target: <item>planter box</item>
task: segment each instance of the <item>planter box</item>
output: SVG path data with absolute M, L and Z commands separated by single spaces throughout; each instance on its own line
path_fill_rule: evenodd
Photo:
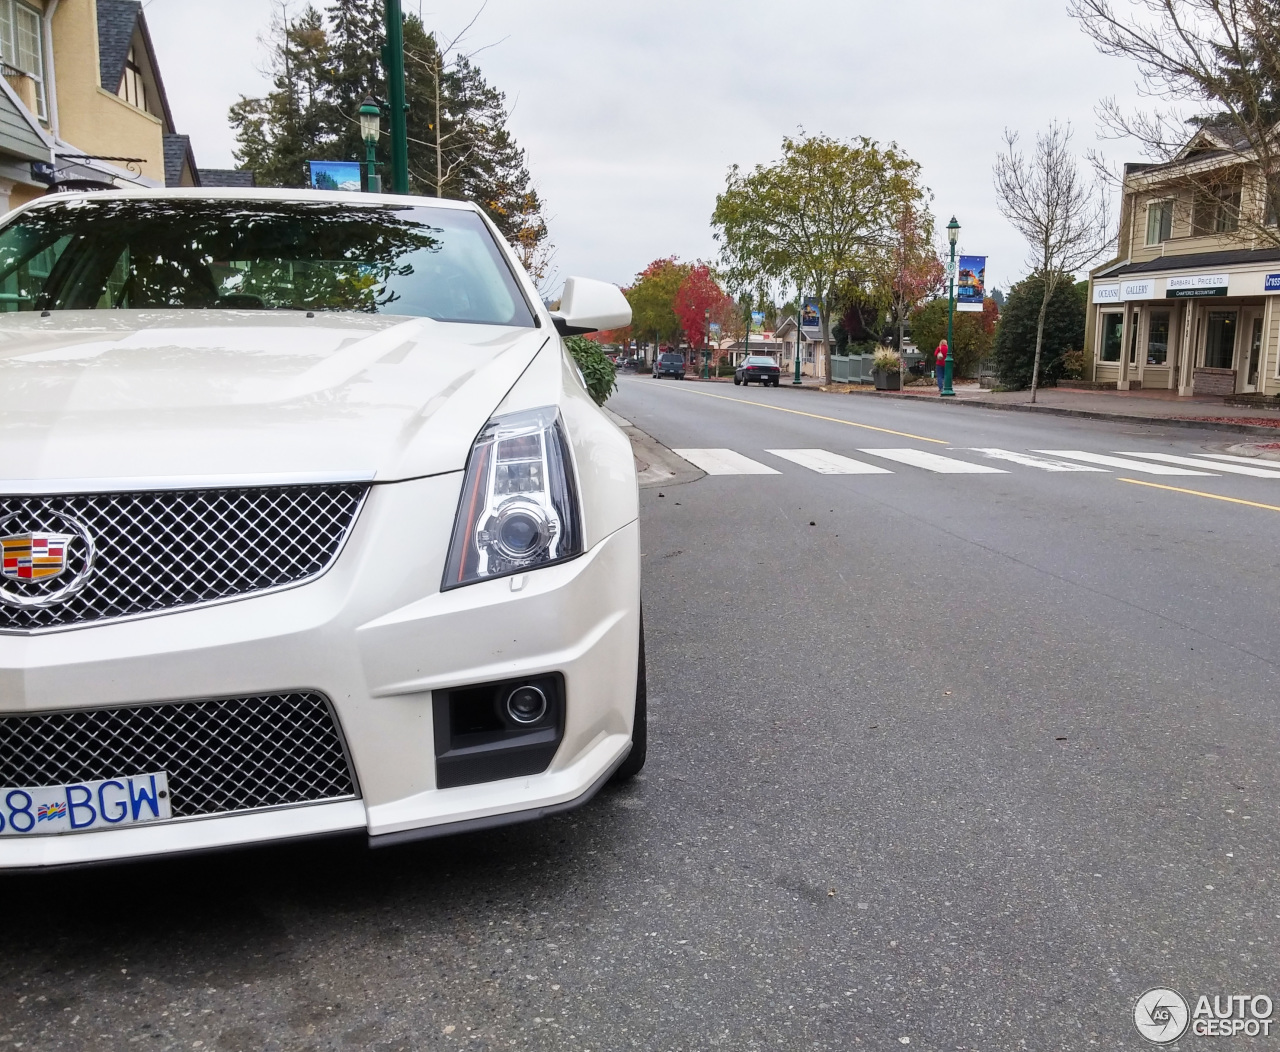
M 901 390 L 901 371 L 888 372 L 878 369 L 873 369 L 873 376 L 876 390 Z
M 1193 372 L 1193 391 L 1195 395 L 1222 396 L 1229 396 L 1235 394 L 1236 380 L 1236 371 L 1232 369 L 1204 368 L 1196 368 Z

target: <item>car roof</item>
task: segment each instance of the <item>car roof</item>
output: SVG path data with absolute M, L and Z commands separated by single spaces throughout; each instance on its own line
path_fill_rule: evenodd
M 294 188 L 208 188 L 185 187 L 169 188 L 60 192 L 37 198 L 23 207 L 24 211 L 30 208 L 51 207 L 77 200 L 224 200 L 278 202 L 316 202 L 397 205 L 407 204 L 417 207 L 431 207 L 478 212 L 482 211 L 473 202 L 411 195 L 375 194 L 347 191 L 334 191 Z

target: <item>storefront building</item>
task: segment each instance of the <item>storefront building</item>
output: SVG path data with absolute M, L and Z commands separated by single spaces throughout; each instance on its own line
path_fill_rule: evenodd
M 1280 392 L 1280 233 L 1268 238 L 1265 188 L 1237 155 L 1202 135 L 1168 165 L 1126 165 L 1119 243 L 1122 257 L 1091 273 L 1085 347 L 1092 355 L 1093 380 L 1121 390 L 1161 388 L 1182 395 L 1272 395 Z

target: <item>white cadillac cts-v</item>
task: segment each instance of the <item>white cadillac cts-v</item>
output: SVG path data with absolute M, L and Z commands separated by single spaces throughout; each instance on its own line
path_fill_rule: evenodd
M 627 325 L 631 312 L 615 286 L 570 278 L 558 313 L 548 313 L 508 246 L 474 205 L 416 198 L 268 190 L 116 192 L 51 196 L 8 215 L 0 231 L 0 868 L 30 867 L 136 857 L 362 829 L 377 844 L 536 817 L 585 802 L 608 778 L 633 776 L 644 763 L 646 737 L 636 478 L 628 440 L 593 403 L 558 334 Z

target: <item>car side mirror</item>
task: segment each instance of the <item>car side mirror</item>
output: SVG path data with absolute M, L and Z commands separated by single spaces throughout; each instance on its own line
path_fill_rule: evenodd
M 581 277 L 569 277 L 566 281 L 558 309 L 550 314 L 560 336 L 575 335 L 621 328 L 631 324 L 632 314 L 630 305 L 618 287 L 610 283 Z

